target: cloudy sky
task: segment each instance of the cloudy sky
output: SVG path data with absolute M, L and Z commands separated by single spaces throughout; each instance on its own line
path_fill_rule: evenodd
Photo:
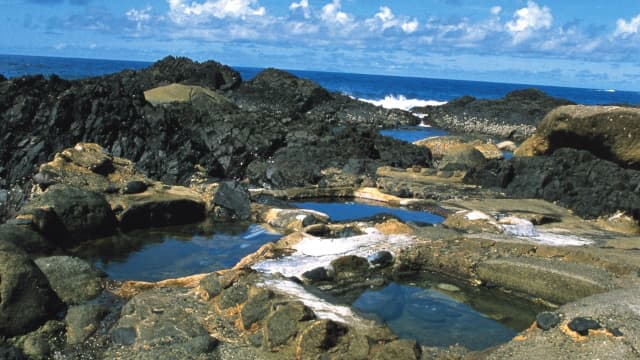
M 640 90 L 640 0 L 561 0 L 302 0 L 110 0 L 0 0 L 0 53 L 74 57 L 121 59 L 153 61 L 169 54 L 189 56 L 198 60 L 213 59 L 230 65 L 400 75 L 601 88 Z

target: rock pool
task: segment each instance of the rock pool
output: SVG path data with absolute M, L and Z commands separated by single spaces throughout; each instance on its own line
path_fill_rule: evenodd
M 545 310 L 542 306 L 534 304 L 526 300 L 507 295 L 496 290 L 472 287 L 457 283 L 453 285 L 445 279 L 429 273 L 412 280 L 399 280 L 377 289 L 368 289 L 355 298 L 348 301 L 356 311 L 385 323 L 401 338 L 415 339 L 420 345 L 443 347 L 459 344 L 473 350 L 481 350 L 509 341 L 520 331 L 524 330 L 532 324 L 538 312 Z
M 380 133 L 381 135 L 390 137 L 412 143 L 413 142 L 424 139 L 430 137 L 435 137 L 439 136 L 450 135 L 446 130 L 444 130 L 427 126 L 408 126 L 406 127 L 401 127 L 394 129 L 381 130 Z
M 345 221 L 356 220 L 370 217 L 381 214 L 390 214 L 405 222 L 413 222 L 433 224 L 442 222 L 445 218 L 426 211 L 411 210 L 404 208 L 391 207 L 379 202 L 357 200 L 359 201 L 331 200 L 317 200 L 319 201 L 296 202 L 291 204 L 299 208 L 314 210 L 327 214 L 333 221 Z
M 243 257 L 255 251 L 266 242 L 277 240 L 282 235 L 270 232 L 261 226 L 253 224 L 233 224 L 219 223 L 212 226 L 201 226 L 197 225 L 139 230 L 120 234 L 87 243 L 74 251 L 76 255 L 93 262 L 113 280 L 128 280 L 155 281 L 214 271 L 232 267 Z

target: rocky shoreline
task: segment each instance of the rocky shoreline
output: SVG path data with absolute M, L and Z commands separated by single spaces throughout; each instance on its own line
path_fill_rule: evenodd
M 640 302 L 640 177 L 637 132 L 640 127 L 640 113 L 633 108 L 559 106 L 568 104 L 533 90 L 520 91 L 495 102 L 463 98 L 438 108 L 422 109 L 433 124 L 464 133 L 479 133 L 520 141 L 528 138 L 508 161 L 491 142 L 452 137 L 426 140 L 411 144 L 379 135 L 379 129 L 420 123 L 420 119 L 405 111 L 384 109 L 329 92 L 314 83 L 271 68 L 245 83 L 233 69 L 211 61 L 202 64 L 170 56 L 147 69 L 76 81 L 37 76 L 0 80 L 0 110 L 3 134 L 0 144 L 0 311 L 0 359 L 111 359 L 136 358 L 227 359 L 338 358 L 361 359 L 640 358 Z M 546 306 L 530 327 L 505 344 L 476 352 L 461 346 L 431 347 L 398 337 L 387 324 L 371 321 L 347 306 L 332 303 L 325 297 L 382 287 L 398 278 L 414 278 L 426 273 L 436 273 L 477 288 L 492 288 Z M 116 232 L 204 221 L 252 221 L 284 234 L 279 241 L 266 244 L 230 269 L 155 282 L 114 281 L 90 263 L 72 255 L 74 249 Z M 406 222 L 387 216 L 340 223 L 319 212 L 292 208 L 285 200 L 322 197 L 361 199 L 434 212 L 446 219 L 435 225 Z M 469 126 L 468 115 L 485 113 L 479 127 Z M 444 283 L 439 291 L 450 291 L 457 287 Z

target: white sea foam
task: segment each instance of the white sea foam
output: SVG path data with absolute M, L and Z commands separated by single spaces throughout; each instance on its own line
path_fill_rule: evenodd
M 301 301 L 307 306 L 312 309 L 317 316 L 322 319 L 326 319 L 349 324 L 357 324 L 361 320 L 354 314 L 350 308 L 346 306 L 336 305 L 330 303 L 306 291 L 304 287 L 291 281 L 285 280 L 264 280 L 263 286 L 273 291 L 286 294 L 287 296 L 291 296 Z
M 255 270 L 266 273 L 280 273 L 285 276 L 300 276 L 305 272 L 320 267 L 327 267 L 333 259 L 347 255 L 366 257 L 380 250 L 387 250 L 393 252 L 411 242 L 412 238 L 407 235 L 384 235 L 373 228 L 365 229 L 366 234 L 349 237 L 333 239 L 316 237 L 306 234 L 303 239 L 292 247 L 296 251 L 292 255 L 276 259 L 267 259 L 252 266 Z
M 388 109 L 399 109 L 408 111 L 412 108 L 416 107 L 431 106 L 439 106 L 443 105 L 447 103 L 446 101 L 426 100 L 418 99 L 409 99 L 402 95 L 388 95 L 383 99 L 376 100 L 368 99 L 358 99 L 368 103 Z

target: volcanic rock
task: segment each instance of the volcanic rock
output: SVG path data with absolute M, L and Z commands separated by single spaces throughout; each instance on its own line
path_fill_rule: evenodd
M 469 96 L 465 96 L 453 100 L 442 106 L 429 106 L 422 108 L 412 108 L 413 112 L 428 114 L 426 121 L 436 127 L 462 133 L 479 133 L 517 141 L 521 141 L 533 134 L 537 125 L 549 111 L 559 106 L 573 104 L 569 100 L 548 97 L 544 92 L 536 89 L 524 89 L 510 92 L 503 98 L 493 100 L 485 99 L 479 99 Z

